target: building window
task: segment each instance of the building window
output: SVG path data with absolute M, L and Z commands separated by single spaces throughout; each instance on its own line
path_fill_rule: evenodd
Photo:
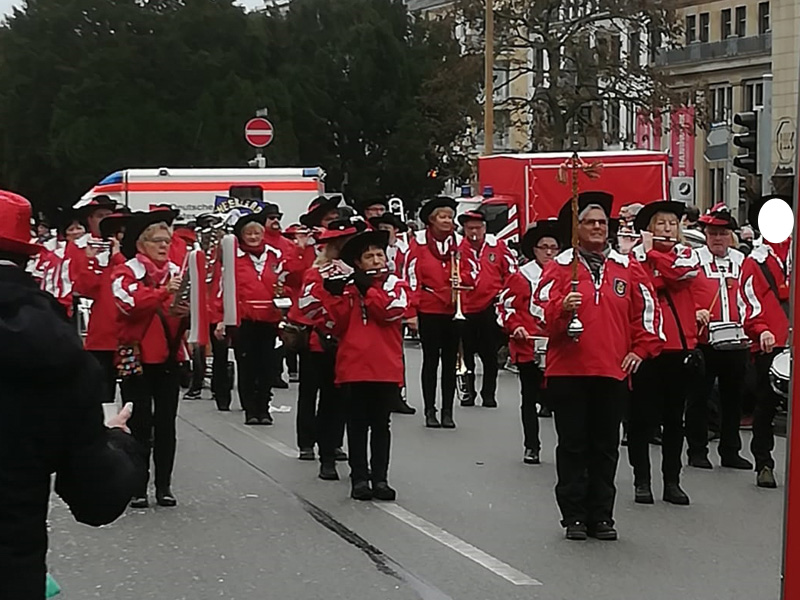
M 621 102 L 615 99 L 606 101 L 606 132 L 612 144 L 620 141 L 621 125 L 620 118 Z
M 770 2 L 760 2 L 758 6 L 758 31 L 759 35 L 763 35 L 770 31 Z
M 725 169 L 721 167 L 717 168 L 711 167 L 708 171 L 709 177 L 711 206 L 725 201 Z
M 736 35 L 739 37 L 746 37 L 746 18 L 747 6 L 740 6 L 736 8 Z
M 709 13 L 700 13 L 700 23 L 699 38 L 700 42 L 707 43 L 710 39 L 710 17 Z
M 725 40 L 732 36 L 732 16 L 731 9 L 723 9 L 721 12 L 721 39 Z
M 759 81 L 752 81 L 748 82 L 744 82 L 743 89 L 744 89 L 743 106 L 745 111 L 752 111 L 759 107 L 763 106 L 764 97 L 763 82 Z
M 629 50 L 629 66 L 631 70 L 635 72 L 639 70 L 641 66 L 641 32 L 637 29 L 632 31 L 631 32 L 629 38 L 630 49 Z
M 510 75 L 510 63 L 507 61 L 496 61 L 493 70 L 493 93 L 494 101 L 500 103 L 509 99 Z
M 686 17 L 686 45 L 690 44 L 696 41 L 697 34 L 696 23 L 696 15 L 690 15 Z
M 712 101 L 712 109 L 711 114 L 713 123 L 718 123 L 729 122 L 731 118 L 733 99 L 733 88 L 730 86 L 722 86 L 711 89 Z

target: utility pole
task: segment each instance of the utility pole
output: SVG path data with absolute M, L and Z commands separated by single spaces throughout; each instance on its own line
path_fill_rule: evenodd
M 772 125 L 772 110 L 773 74 L 765 74 L 763 77 L 763 108 L 759 115 L 760 119 L 758 139 L 758 173 L 761 175 L 762 195 L 768 195 L 772 193 L 772 148 L 773 144 Z
M 493 0 L 485 0 L 486 4 L 485 17 L 485 92 L 484 115 L 484 155 L 493 155 L 493 148 L 494 117 L 493 86 L 494 54 L 493 45 L 494 29 Z

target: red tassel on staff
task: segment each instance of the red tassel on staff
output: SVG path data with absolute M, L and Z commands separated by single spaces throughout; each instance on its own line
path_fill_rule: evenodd
M 204 253 L 200 250 L 193 250 L 187 256 L 188 262 L 187 266 L 190 283 L 190 327 L 187 338 L 188 342 L 204 346 L 209 343 L 208 302 L 206 279 L 206 266 Z
M 221 243 L 222 249 L 222 278 L 221 282 L 223 301 L 223 324 L 227 326 L 239 326 L 238 310 L 236 294 L 236 257 L 238 250 L 238 241 L 235 235 L 229 234 L 224 236 Z

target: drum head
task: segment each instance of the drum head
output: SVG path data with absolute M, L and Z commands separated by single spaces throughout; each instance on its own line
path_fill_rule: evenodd
M 775 357 L 770 370 L 775 376 L 785 380 L 789 380 L 791 372 L 791 359 L 789 350 L 785 350 Z

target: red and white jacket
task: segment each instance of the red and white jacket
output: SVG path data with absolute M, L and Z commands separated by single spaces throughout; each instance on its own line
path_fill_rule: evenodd
M 235 262 L 236 294 L 237 312 L 239 320 L 257 321 L 277 324 L 282 318 L 280 310 L 274 305 L 275 291 L 283 265 L 282 255 L 276 254 L 273 248 L 266 246 L 263 252 L 259 255 L 243 251 L 241 248 L 237 249 Z M 217 309 L 215 314 L 222 314 L 223 308 L 223 285 L 219 285 L 219 292 L 216 298 Z
M 520 327 L 524 328 L 529 336 L 544 337 L 540 324 L 534 317 L 535 313 L 541 314 L 541 308 L 533 303 L 533 296 L 542 274 L 543 270 L 536 261 L 532 260 L 523 266 L 516 272 L 509 277 L 505 288 L 500 294 L 497 305 L 498 321 L 505 333 L 509 334 L 509 348 L 511 360 L 515 364 L 533 362 L 535 358 L 533 341 L 516 339 L 510 336 Z
M 621 366 L 627 353 L 633 352 L 643 359 L 654 357 L 661 351 L 664 341 L 659 335 L 661 314 L 652 286 L 647 275 L 636 260 L 612 250 L 604 262 L 597 284 L 586 263 L 581 257 L 578 268 L 578 290 L 582 295 L 583 301 L 577 312 L 585 330 L 576 342 L 567 335 L 567 327 L 572 315 L 563 311 L 563 300 L 571 290 L 571 274 L 572 249 L 560 254 L 546 266 L 534 297 L 534 304 L 540 308 L 533 313 L 549 339 L 545 375 L 549 377 L 555 376 L 606 377 L 621 381 L 627 377 Z
M 97 255 L 98 265 L 104 265 L 101 269 L 92 272 L 94 276 L 82 278 L 79 289 L 75 290 L 81 296 L 92 300 L 91 313 L 85 343 L 86 350 L 107 351 L 117 350 L 119 333 L 118 317 L 119 313 L 112 290 L 112 276 L 116 268 L 126 262 L 125 256 L 118 252 L 112 255 L 108 249 Z
M 760 352 L 760 335 L 768 330 L 776 337 L 776 348 L 788 348 L 790 323 L 781 305 L 789 302 L 791 269 L 791 238 L 782 244 L 771 244 L 765 241 L 762 245 L 755 247 L 749 256 L 743 261 L 741 278 L 742 294 L 746 308 L 744 324 L 745 332 L 753 343 L 750 349 L 754 352 Z M 764 266 L 771 273 L 777 287 L 778 297 L 773 292 L 762 270 Z
M 342 296 L 331 297 L 330 311 L 335 321 L 339 342 L 336 358 L 335 381 L 337 385 L 361 382 L 386 382 L 404 386 L 404 373 L 402 327 L 402 319 L 408 308 L 409 298 L 407 283 L 390 273 L 384 280 L 375 280 L 363 297 L 353 283 L 347 286 Z
M 450 256 L 461 244 L 462 238 L 456 232 L 441 242 L 428 237 L 430 232 L 426 229 L 416 233 L 410 245 L 407 270 L 407 280 L 411 290 L 411 305 L 415 312 L 431 314 L 455 314 L 455 307 L 452 301 L 451 274 L 452 265 Z M 442 259 L 432 253 L 429 244 L 436 247 Z
M 31 272 L 33 277 L 39 281 L 40 288 L 57 298 L 59 294 L 60 282 L 60 265 L 63 258 L 66 242 L 53 237 L 45 243 L 37 256 Z
M 741 268 L 745 258 L 744 254 L 734 249 L 729 249 L 725 257 L 714 256 L 706 245 L 694 251 L 698 259 L 699 265 L 698 275 L 692 286 L 692 290 L 696 310 L 710 310 L 710 322 L 730 322 L 743 324 L 745 312 L 745 306 L 740 291 Z M 700 344 L 708 344 L 708 327 L 701 327 L 698 340 Z
M 658 297 L 662 317 L 661 322 L 665 339 L 663 350 L 670 351 L 692 350 L 696 348 L 698 335 L 695 302 L 693 292 L 699 269 L 699 259 L 689 246 L 678 244 L 670 251 L 664 252 L 654 249 L 646 253 L 640 244 L 632 250 L 632 255 L 638 260 L 648 275 Z M 674 307 L 674 313 L 668 302 L 669 296 Z
M 410 249 L 407 243 L 402 240 L 397 239 L 395 244 L 388 246 L 386 251 L 387 259 L 387 266 L 394 275 L 401 279 L 407 279 L 406 268 Z
M 462 309 L 465 314 L 477 314 L 494 305 L 500 293 L 506 285 L 508 280 L 517 270 L 517 262 L 503 241 L 498 239 L 494 235 L 486 234 L 484 242 L 480 248 L 476 248 L 465 238 L 460 245 L 462 260 L 462 283 L 471 286 L 475 289 L 463 292 Z
M 180 335 L 184 324 L 181 319 L 169 315 L 169 310 L 174 296 L 168 292 L 166 286 L 170 277 L 179 274 L 181 268 L 170 261 L 168 274 L 163 281 L 150 281 L 143 263 L 135 257 L 114 268 L 112 276 L 112 290 L 119 314 L 119 341 L 126 345 L 138 342 L 141 349 L 141 359 L 143 364 L 163 364 L 169 357 L 169 344 Z M 185 360 L 184 344 L 179 344 L 176 360 L 180 361 Z M 165 331 L 162 320 L 158 315 L 159 309 L 164 316 L 169 331 Z
M 324 287 L 324 281 L 318 266 L 314 266 L 305 272 L 302 284 L 302 289 L 297 300 L 289 310 L 288 317 L 290 321 L 311 327 L 313 327 L 309 340 L 309 351 L 314 352 L 324 352 L 317 331 L 330 335 L 335 335 L 336 322 L 329 310 L 335 298 Z M 330 274 L 334 271 L 344 274 L 352 273 L 352 269 L 344 263 L 336 260 Z

